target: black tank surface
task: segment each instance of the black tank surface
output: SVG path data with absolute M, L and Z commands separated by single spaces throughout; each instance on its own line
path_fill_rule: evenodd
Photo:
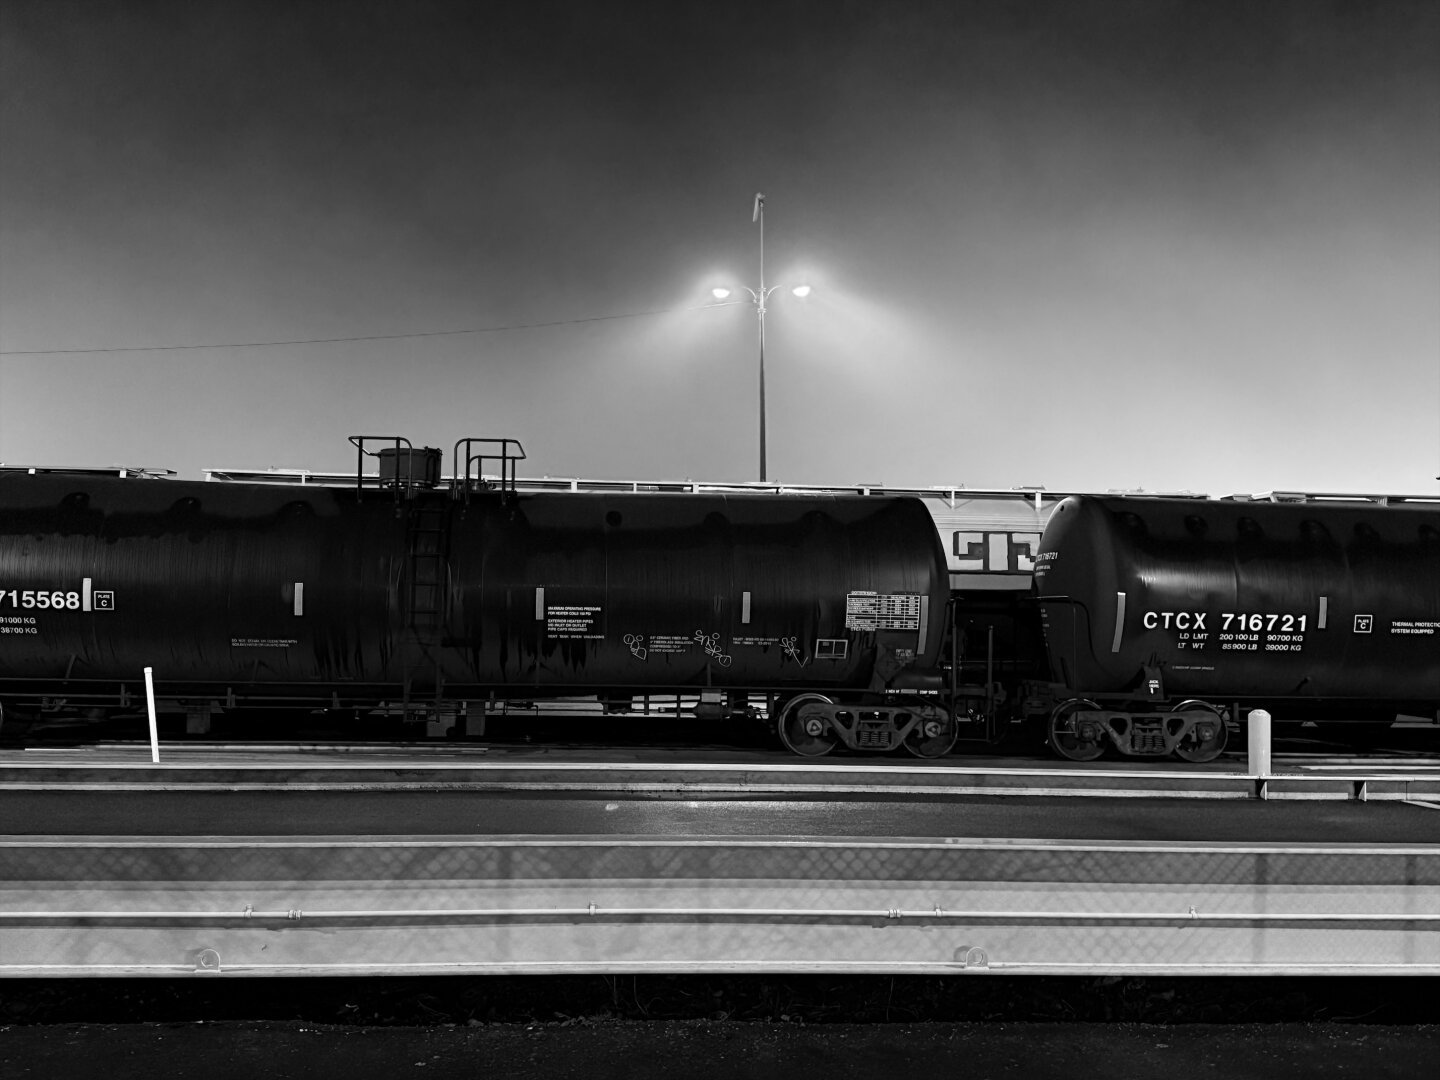
M 7 693 L 17 689 L 20 680 L 37 681 L 50 691 L 80 690 L 92 680 L 137 680 L 148 665 L 166 682 L 229 686 L 365 682 L 398 679 L 399 583 L 406 543 L 406 521 L 390 497 L 361 502 L 351 490 L 44 475 L 0 474 L 0 630 L 0 678 Z
M 1081 497 L 1064 500 L 1048 523 L 1037 559 L 1036 582 L 1052 666 L 1064 683 L 1080 694 L 1156 691 L 1150 681 L 1158 676 L 1169 698 L 1342 699 L 1414 705 L 1432 713 L 1440 704 L 1440 507 L 1408 504 L 1280 503 Z
M 941 643 L 948 578 L 937 534 L 922 502 L 877 498 L 575 494 L 527 496 L 475 506 L 457 520 L 453 539 L 454 655 L 466 665 L 448 677 L 477 682 L 553 686 L 699 685 L 744 686 L 794 685 L 866 686 L 879 667 L 933 666 Z
M 146 665 L 172 690 L 355 700 L 399 688 L 454 698 L 506 689 L 563 691 L 621 687 L 867 686 L 905 667 L 933 667 L 944 628 L 948 576 L 933 523 L 919 500 L 866 497 L 545 494 L 418 492 L 404 498 L 372 489 L 204 483 L 4 473 L 0 483 L 0 694 L 82 692 L 113 682 L 135 683 Z

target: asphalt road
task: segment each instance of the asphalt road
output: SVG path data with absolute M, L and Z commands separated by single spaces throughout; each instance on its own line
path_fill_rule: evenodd
M 123 791 L 0 791 L 0 836 L 613 836 L 986 838 L 1223 843 L 1440 844 L 1440 809 L 1405 803 L 1248 801 L 1026 797 L 845 796 L 837 799 L 626 797 L 467 791 Z

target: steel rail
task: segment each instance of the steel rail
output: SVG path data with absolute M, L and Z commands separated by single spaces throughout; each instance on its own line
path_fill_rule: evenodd
M 715 771 L 737 768 L 776 772 L 854 772 L 947 773 L 987 760 L 986 756 L 957 752 L 931 763 L 903 758 L 867 762 L 832 758 L 790 760 L 657 762 L 539 762 L 508 759 L 510 747 L 505 744 L 460 746 L 423 743 L 287 743 L 195 741 L 162 743 L 165 752 L 175 758 L 197 758 L 207 754 L 239 753 L 254 756 L 270 754 L 294 757 L 307 754 L 332 755 L 353 760 L 327 763 L 322 760 L 301 766 L 317 768 L 383 768 L 398 763 L 433 769 L 454 762 L 460 767 L 488 767 L 522 770 L 610 768 L 621 772 L 681 767 L 694 771 Z M 1409 764 L 1421 768 L 1440 768 L 1440 753 L 1325 754 L 1296 751 L 1272 754 L 1272 763 L 1299 769 L 1360 767 L 1392 768 Z M 1081 769 L 1058 758 L 1032 754 L 1027 757 L 1042 764 L 1001 766 L 996 770 L 1027 771 L 1092 775 L 1105 772 L 1150 775 L 1196 775 L 1197 766 L 1168 759 L 1089 763 Z M 123 767 L 150 767 L 148 745 L 139 741 L 103 742 L 79 746 L 31 746 L 15 749 L 27 755 L 145 754 L 146 761 L 129 763 Z M 1204 772 L 1220 775 L 1251 775 L 1241 755 L 1210 762 Z M 183 761 L 160 762 L 160 767 L 190 767 Z M 604 752 L 609 747 L 580 747 L 577 752 Z M 261 768 L 266 764 L 237 762 L 232 767 Z M 431 765 L 416 758 L 443 758 Z M 24 767 L 45 767 L 51 763 L 34 762 Z
M 1227 923 L 1440 923 L 1440 913 L 1274 912 L 1202 912 L 1191 906 L 1185 911 L 1098 912 L 1094 911 L 1030 911 L 923 909 L 695 907 L 635 907 L 589 905 L 581 907 L 328 910 L 257 910 L 249 906 L 239 911 L 0 911 L 0 923 L 105 921 L 110 922 L 162 921 L 182 922 L 232 920 L 239 926 L 250 920 L 297 922 L 301 921 L 400 920 L 417 922 L 458 919 L 639 919 L 734 920 L 909 921 L 923 920 L 1025 923 L 1041 922 L 1222 924 Z
M 593 836 L 390 836 L 239 837 L 221 840 L 211 836 L 111 836 L 107 835 L 0 837 L 0 849 L 157 849 L 250 850 L 490 848 L 514 849 L 673 848 L 777 849 L 895 851 L 962 851 L 976 849 L 989 851 L 1203 855 L 1293 855 L 1353 858 L 1408 856 L 1440 857 L 1440 843 L 1241 842 L 1112 840 L 976 837 L 896 838 L 839 837 L 826 839 L 806 837 L 688 836 L 681 838 L 616 834 Z
M 853 963 L 848 961 L 630 961 L 620 965 L 581 961 L 547 962 L 472 961 L 400 963 L 274 963 L 228 962 L 222 965 L 218 958 L 209 961 L 180 964 L 35 964 L 0 967 L 0 977 L 54 978 L 83 976 L 124 977 L 190 976 L 199 978 L 252 977 L 442 975 L 471 974 L 604 974 L 822 974 L 907 975 L 961 974 L 979 976 L 999 974 L 1052 975 L 1193 976 L 1254 975 L 1432 977 L 1440 974 L 1440 964 L 1345 963 L 1336 961 L 1249 963 L 1238 962 L 1134 964 L 977 960 L 965 959 Z
M 311 760 L 299 762 L 171 760 L 151 763 L 147 749 L 138 746 L 122 748 L 138 755 L 136 760 L 78 760 L 70 755 L 93 752 L 87 749 L 35 748 L 24 751 L 33 757 L 0 760 L 0 766 L 6 769 L 96 771 L 108 770 L 165 772 L 202 770 L 223 771 L 382 771 L 400 768 L 420 772 L 438 771 L 672 773 L 739 772 L 785 774 L 874 774 L 940 776 L 977 772 L 995 776 L 1176 779 L 1305 779 L 1317 765 L 1278 758 L 1299 771 L 1258 773 L 1235 761 L 1206 769 L 1181 765 L 1078 768 L 1059 763 L 1055 766 L 986 766 L 980 758 L 955 755 L 945 764 L 878 764 L 855 762 L 661 762 L 507 761 L 498 756 L 457 754 L 452 759 L 425 761 L 399 755 L 383 760 L 358 760 L 362 752 L 339 747 L 330 752 L 351 760 Z M 1440 758 L 1408 759 L 1402 762 L 1377 758 L 1375 767 L 1432 769 L 1440 767 Z M 162 745 L 164 752 L 180 758 L 213 750 Z M 1372 762 L 1343 763 L 1326 768 L 1352 767 L 1359 772 Z M 45 754 L 62 755 L 60 760 L 43 760 Z M 93 753 L 117 752 L 107 747 Z M 246 750 L 258 754 L 268 751 Z
M 186 782 L 168 786 L 163 782 L 102 782 L 61 784 L 0 782 L 0 791 L 45 792 L 255 792 L 358 793 L 378 791 L 405 792 L 465 791 L 478 793 L 493 792 L 591 793 L 620 796 L 689 793 L 697 795 L 730 795 L 743 794 L 782 795 L 800 792 L 827 795 L 875 794 L 1016 797 L 1084 797 L 1154 799 L 1159 798 L 1250 801 L 1256 796 L 1240 786 L 1230 790 L 1185 790 L 1041 787 L 994 787 L 979 785 L 916 786 L 812 785 L 801 788 L 790 785 L 760 785 L 739 781 L 729 784 L 700 785 L 684 783 L 595 783 L 553 784 L 497 781 L 411 782 L 301 783 Z M 1333 795 L 1333 801 L 1359 801 L 1342 792 Z M 1389 798 L 1405 802 L 1410 796 L 1398 792 Z M 1406 778 L 1385 778 L 1399 782 Z
M 309 783 L 265 782 L 132 782 L 28 783 L 0 781 L 0 791 L 45 792 L 283 792 L 332 793 L 465 791 L 477 793 L 496 792 L 584 793 L 616 796 L 637 795 L 850 795 L 854 794 L 976 796 L 1000 798 L 1039 797 L 1254 801 L 1258 786 L 1272 800 L 1356 802 L 1416 802 L 1419 793 L 1431 795 L 1440 790 L 1440 776 L 1320 777 L 1233 777 L 1233 787 L 1155 788 L 1028 786 L 994 786 L 986 784 L 913 785 L 814 785 L 758 784 L 741 780 L 723 784 L 661 783 L 556 783 L 508 781 L 373 781 Z M 1425 785 L 1418 794 L 1399 785 Z M 1370 791 L 1369 784 L 1382 785 L 1386 790 Z M 1298 786 L 1275 791 L 1276 784 Z M 1312 792 L 1299 789 L 1306 784 L 1314 785 Z

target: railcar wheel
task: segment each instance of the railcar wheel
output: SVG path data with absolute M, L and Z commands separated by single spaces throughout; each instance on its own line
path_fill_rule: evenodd
M 923 758 L 938 758 L 949 752 L 954 746 L 958 737 L 958 726 L 950 712 L 939 705 L 927 702 L 916 704 L 907 704 L 907 708 L 919 717 L 919 724 L 904 738 L 904 746 L 912 755 Z
M 777 723 L 777 730 L 781 740 L 788 749 L 800 756 L 813 757 L 823 756 L 833 749 L 837 741 L 821 711 L 809 707 L 832 705 L 831 700 L 823 695 L 812 693 L 799 695 L 789 701 L 782 707 Z
M 1096 725 L 1084 725 L 1076 721 L 1078 715 L 1088 709 L 1100 709 L 1097 703 L 1083 699 L 1075 699 L 1058 704 L 1050 715 L 1048 742 L 1052 749 L 1065 758 L 1079 762 L 1088 762 L 1100 757 L 1104 750 L 1104 733 Z
M 1207 702 L 1193 699 L 1185 701 L 1174 707 L 1173 712 L 1200 710 L 1211 712 L 1217 717 L 1213 736 L 1200 739 L 1193 728 L 1176 746 L 1174 754 L 1182 760 L 1193 763 L 1204 763 L 1214 760 L 1223 752 L 1228 740 L 1228 730 L 1222 710 Z

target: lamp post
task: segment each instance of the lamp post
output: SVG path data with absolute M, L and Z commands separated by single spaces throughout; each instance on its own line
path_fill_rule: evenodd
M 764 483 L 767 479 L 767 442 L 765 359 L 765 320 L 767 300 L 779 286 L 766 287 L 764 269 L 764 208 L 765 198 L 763 193 L 756 193 L 752 215 L 752 223 L 759 223 L 759 289 L 742 286 L 753 302 L 757 313 L 759 356 L 759 389 L 758 393 L 759 411 L 759 480 Z M 711 290 L 716 300 L 724 300 L 730 296 L 731 290 L 725 287 L 718 287 Z M 791 288 L 792 295 L 803 298 L 810 293 L 810 286 L 802 284 Z

